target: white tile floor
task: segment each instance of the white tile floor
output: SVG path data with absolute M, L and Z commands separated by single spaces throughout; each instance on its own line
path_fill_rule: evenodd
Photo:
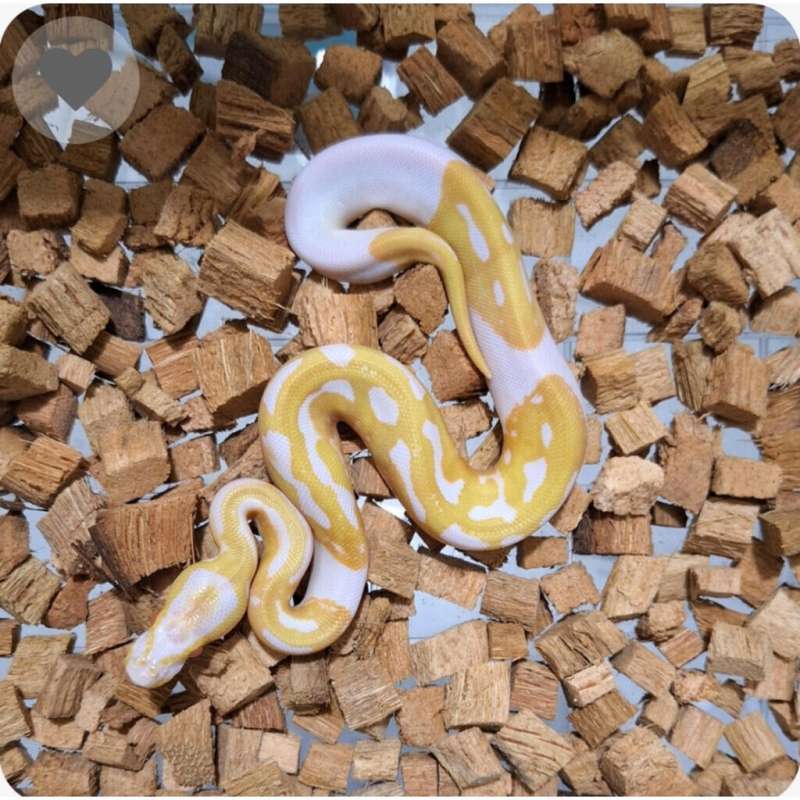
M 418 593 L 416 599 L 417 614 L 411 621 L 411 638 L 426 637 L 466 620 L 480 617 L 476 610 L 468 611 L 433 597 Z M 581 269 L 595 248 L 609 239 L 626 213 L 623 207 L 600 221 L 588 232 L 577 224 L 571 263 Z M 425 123 L 412 134 L 441 143 L 469 110 L 471 102 L 463 97 L 435 118 L 425 115 Z M 516 149 L 491 173 L 497 183 L 495 196 L 505 211 L 516 197 L 539 195 L 536 190 L 508 181 L 506 177 L 516 155 Z M 766 9 L 763 32 L 756 43 L 756 49 L 771 51 L 776 42 L 795 35 L 788 21 L 778 12 Z M 264 163 L 267 168 L 277 173 L 287 186 L 308 160 L 299 147 L 278 163 Z M 758 453 L 749 436 L 736 428 L 726 428 L 724 434 L 724 447 L 729 454 L 756 457 Z M 474 4 L 477 26 L 486 31 L 513 9 L 513 4 Z M 201 334 L 217 328 L 225 319 L 241 316 L 212 300 L 206 306 L 199 328 Z M 680 548 L 684 532 L 673 529 L 653 527 L 655 554 L 674 552 Z M 788 338 L 748 333 L 741 337 L 762 357 L 791 343 Z M 575 555 L 574 559 L 584 563 L 600 590 L 603 586 L 614 560 L 610 557 Z M 628 317 L 625 342 L 626 350 L 635 351 L 646 346 L 647 325 Z M 32 509 L 25 514 L 31 522 L 31 546 L 34 554 L 47 561 L 49 548 L 35 527 L 42 513 Z M 396 75 L 396 63 L 386 60 L 381 84 L 397 96 L 408 91 Z M 747 700 L 745 711 L 760 708 L 791 754 L 797 756 L 797 746 L 785 738 L 773 721 L 765 701 Z M 129 189 L 145 182 L 140 174 L 123 162 L 118 173 L 117 182 Z M 335 42 L 355 43 L 355 35 L 350 31 L 335 39 L 307 43 L 320 63 L 326 47 Z M 222 60 L 200 57 L 205 81 L 214 82 L 220 78 Z M 280 35 L 276 5 L 267 5 L 265 9 L 263 31 L 267 35 Z M 622 675 L 616 675 L 620 689 L 634 704 L 642 698 L 642 691 Z M 667 423 L 681 407 L 677 399 L 661 402 L 656 408 L 657 415 Z M 561 731 L 569 730 L 568 709 L 562 693 L 554 726 Z M 89 452 L 88 443 L 77 421 L 70 443 L 85 453 Z M 578 482 L 588 487 L 596 475 L 599 466 L 589 465 L 582 470 Z M 690 242 L 678 262 L 678 267 L 691 252 L 699 236 L 695 231 L 681 227 Z M 511 558 L 503 569 L 537 578 L 549 570 L 518 570 Z M 277 348 L 295 333 L 292 327 L 281 335 L 264 332 Z M 694 60 L 659 56 L 673 69 L 679 69 Z M 705 710 L 726 722 L 731 720 L 726 714 L 710 704 L 700 704 Z M 55 633 L 44 627 L 23 626 L 23 635 Z M 199 251 L 183 248 L 180 255 L 196 266 Z M 676 173 L 662 169 L 662 197 Z M 587 298 L 579 298 L 578 314 L 598 305 Z M 310 737 L 290 723 L 290 729 L 304 737 L 303 757 L 309 745 Z M 570 357 L 575 344 L 573 338 L 562 344 L 564 355 Z M 148 338 L 157 338 L 161 335 L 148 319 Z M 187 19 L 191 18 L 191 5 L 177 5 Z M 121 16 L 117 10 L 117 30 L 127 36 Z M 0 677 L 7 671 L 9 659 L 0 659 Z M 686 757 L 675 751 L 686 770 L 692 766 Z M 634 622 L 620 625 L 629 635 L 633 635 Z M 384 505 L 402 515 L 399 504 L 389 502 Z M 524 84 L 534 95 L 538 95 L 538 84 Z M 704 660 L 702 656 L 688 666 L 702 668 Z M 542 13 L 553 11 L 550 4 L 539 4 Z M 82 645 L 83 631 L 78 630 L 76 650 Z M 796 584 L 788 570 L 783 577 L 787 583 Z M 526 266 L 533 271 L 535 259 L 526 258 Z M 360 736 L 346 734 L 343 741 L 357 740 Z M 596 171 L 590 167 L 585 180 L 591 180 Z M 429 383 L 420 365 L 418 373 L 425 383 Z M 0 292 L 15 294 L 9 287 L 0 287 Z M 188 97 L 177 100 L 179 105 L 188 105 Z M 387 735 L 396 735 L 393 722 Z M 351 781 L 351 790 L 360 787 L 359 783 Z M 31 752 L 35 754 L 37 746 L 31 742 Z M 312 83 L 310 95 L 318 93 Z M 149 366 L 144 357 L 140 368 Z M 787 164 L 794 153 L 786 153 Z M 97 587 L 96 595 L 107 587 Z M 444 327 L 452 326 L 448 318 Z

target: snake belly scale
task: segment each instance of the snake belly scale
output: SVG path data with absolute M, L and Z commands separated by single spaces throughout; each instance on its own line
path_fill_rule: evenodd
M 233 628 L 246 613 L 252 630 L 267 647 L 288 654 L 312 653 L 330 645 L 348 628 L 363 594 L 369 555 L 360 513 L 339 444 L 336 423 L 345 422 L 363 439 L 380 473 L 417 527 L 439 540 L 467 551 L 511 546 L 536 531 L 563 503 L 583 462 L 586 432 L 577 383 L 548 331 L 525 274 L 520 254 L 502 213 L 476 171 L 447 150 L 412 136 L 383 134 L 341 142 L 315 156 L 295 180 L 286 203 L 286 231 L 293 250 L 319 273 L 343 282 L 367 283 L 383 279 L 416 262 L 433 263 L 441 273 L 461 342 L 484 375 L 503 430 L 503 448 L 496 465 L 481 471 L 469 467 L 448 433 L 438 406 L 410 369 L 380 351 L 361 346 L 329 345 L 305 351 L 281 367 L 269 382 L 260 404 L 258 425 L 268 474 L 274 485 L 246 478 L 229 483 L 214 496 L 209 513 L 209 527 L 219 549 L 218 555 L 187 567 L 167 591 L 164 607 L 150 628 L 135 640 L 126 666 L 130 679 L 142 686 L 157 686 L 177 675 L 186 659 Z M 410 220 L 415 226 L 352 231 L 347 224 L 376 207 Z M 302 602 L 293 603 L 293 595 L 310 566 L 310 575 Z M 254 522 L 264 542 L 260 559 L 250 524 Z

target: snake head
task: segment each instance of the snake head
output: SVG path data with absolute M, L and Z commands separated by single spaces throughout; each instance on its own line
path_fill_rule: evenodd
M 158 659 L 153 647 L 148 646 L 148 634 L 144 633 L 137 637 L 132 647 L 126 663 L 126 672 L 132 683 L 144 688 L 153 688 L 163 685 L 168 682 L 179 673 L 183 665 L 183 660 L 166 662 Z

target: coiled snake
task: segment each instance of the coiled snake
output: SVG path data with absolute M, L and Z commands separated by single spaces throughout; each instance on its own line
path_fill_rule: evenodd
M 484 373 L 503 432 L 503 450 L 496 465 L 480 472 L 469 466 L 450 437 L 437 404 L 407 367 L 374 348 L 338 344 L 307 350 L 282 366 L 267 385 L 259 410 L 259 428 L 267 470 L 273 485 L 247 478 L 230 482 L 215 495 L 208 520 L 220 554 L 187 567 L 168 590 L 163 608 L 151 627 L 135 641 L 126 666 L 130 679 L 141 686 L 155 687 L 175 677 L 188 657 L 232 629 L 247 611 L 250 627 L 266 646 L 284 653 L 303 654 L 325 649 L 346 630 L 357 609 L 366 582 L 368 551 L 360 514 L 339 445 L 336 423 L 343 420 L 361 437 L 384 479 L 417 527 L 440 541 L 468 551 L 511 546 L 537 530 L 564 501 L 584 460 L 585 424 L 575 380 L 549 333 L 523 268 L 519 250 L 497 204 L 474 169 L 443 148 L 411 136 L 385 134 L 344 141 L 318 154 L 293 182 L 286 204 L 286 233 L 295 252 L 318 272 L 342 282 L 365 283 L 382 280 L 414 262 L 433 263 L 441 273 L 461 341 L 476 366 Z M 347 224 L 375 207 L 411 220 L 417 226 L 353 231 Z M 311 564 L 305 597 L 295 605 L 292 595 Z M 263 539 L 261 562 L 249 522 L 254 521 Z

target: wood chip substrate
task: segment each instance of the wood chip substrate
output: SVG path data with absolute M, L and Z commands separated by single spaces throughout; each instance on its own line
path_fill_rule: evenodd
M 441 4 L 52 4 L 21 13 L 0 40 L 0 768 L 20 795 L 267 796 L 780 795 L 795 777 L 800 723 L 800 162 L 800 45 L 786 19 L 760 5 L 570 4 L 552 6 Z M 507 217 L 543 317 L 582 387 L 589 434 L 585 466 L 557 515 L 516 548 L 472 554 L 443 546 L 411 525 L 353 430 L 339 429 L 370 546 L 368 585 L 351 628 L 332 648 L 310 656 L 280 658 L 262 646 L 245 622 L 191 659 L 173 682 L 147 691 L 126 680 L 124 665 L 133 638 L 149 626 L 180 569 L 216 552 L 206 523 L 217 489 L 239 476 L 267 480 L 256 423 L 259 398 L 282 363 L 310 347 L 341 342 L 376 347 L 407 364 L 432 391 L 459 450 L 475 470 L 489 469 L 501 453 L 503 435 L 483 378 L 461 345 L 437 268 L 422 262 L 375 286 L 346 286 L 316 275 L 293 253 L 283 224 L 287 190 L 308 159 L 335 142 L 382 131 L 421 137 L 448 147 L 477 170 Z M 44 22 L 55 23 L 69 47 L 82 31 L 77 16 L 112 24 L 135 51 L 142 92 L 129 118 L 98 141 L 61 146 L 24 121 L 9 83 L 26 38 Z M 410 224 L 383 208 L 351 222 L 360 229 Z

